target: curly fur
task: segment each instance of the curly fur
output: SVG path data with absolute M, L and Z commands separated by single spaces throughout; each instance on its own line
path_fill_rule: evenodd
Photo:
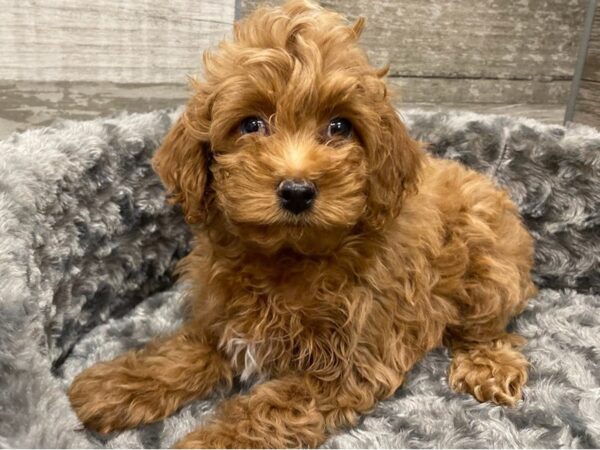
M 190 319 L 178 333 L 109 362 L 99 364 L 78 375 L 70 389 L 70 401 L 84 424 L 104 433 L 161 419 L 191 400 L 218 388 L 228 390 L 236 376 L 257 382 L 249 392 L 223 401 L 213 419 L 179 441 L 178 447 L 266 447 L 317 446 L 338 429 L 353 425 L 380 400 L 391 396 L 403 382 L 406 372 L 430 350 L 444 343 L 454 352 L 449 377 L 452 388 L 472 393 L 478 400 L 515 405 L 527 378 L 527 362 L 518 350 L 524 340 L 505 331 L 509 320 L 524 309 L 526 299 L 535 292 L 530 275 L 534 245 L 508 195 L 484 177 L 455 163 L 425 155 L 419 143 L 411 139 L 393 107 L 383 77 L 386 71 L 372 68 L 356 43 L 365 22 L 347 26 L 341 17 L 302 0 L 292 0 L 281 8 L 261 9 L 236 27 L 234 42 L 223 42 L 218 52 L 205 54 L 205 80 L 193 82 L 194 96 L 152 160 L 174 202 L 180 203 L 196 237 L 195 247 L 179 267 L 184 279 L 190 282 Z M 313 209 L 296 217 L 280 208 L 275 188 L 283 178 L 309 178 L 319 189 Z M 341 116 L 350 119 L 356 132 L 349 138 L 327 138 L 324 132 L 330 119 Z M 239 136 L 239 124 L 245 117 L 258 115 L 266 119 L 271 133 Z

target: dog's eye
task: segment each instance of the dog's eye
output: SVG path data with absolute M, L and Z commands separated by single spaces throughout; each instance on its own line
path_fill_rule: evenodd
M 240 133 L 244 135 L 245 134 L 259 133 L 263 134 L 267 134 L 267 129 L 266 124 L 264 120 L 258 117 L 250 117 L 243 119 L 240 125 Z
M 331 120 L 328 127 L 327 133 L 329 137 L 333 137 L 337 136 L 344 137 L 350 137 L 352 133 L 352 125 L 348 119 L 342 118 L 336 118 Z

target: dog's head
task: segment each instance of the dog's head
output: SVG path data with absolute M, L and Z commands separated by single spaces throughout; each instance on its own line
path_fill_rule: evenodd
M 416 186 L 422 152 L 417 143 L 411 140 L 391 104 L 383 78 L 388 70 L 371 68 L 364 53 L 356 44 L 365 22 L 361 19 L 349 27 L 339 15 L 302 0 L 292 0 L 282 7 L 260 9 L 236 26 L 234 41 L 222 43 L 217 51 L 204 53 L 205 79 L 192 82 L 194 94 L 182 116 L 174 126 L 154 157 L 153 164 L 175 201 L 181 203 L 188 223 L 211 222 L 218 216 L 219 224 L 246 241 L 274 249 L 287 245 L 308 251 L 317 242 L 332 242 L 355 229 L 383 228 L 398 215 L 404 196 Z

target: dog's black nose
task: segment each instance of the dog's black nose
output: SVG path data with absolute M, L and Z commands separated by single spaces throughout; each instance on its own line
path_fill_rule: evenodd
M 277 191 L 282 207 L 295 214 L 298 214 L 308 209 L 312 204 L 316 196 L 316 190 L 315 186 L 312 182 L 303 180 L 298 181 L 294 180 L 284 180 L 278 186 Z

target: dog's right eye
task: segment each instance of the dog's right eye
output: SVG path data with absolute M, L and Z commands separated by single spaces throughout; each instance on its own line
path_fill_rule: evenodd
M 256 133 L 267 134 L 267 128 L 266 124 L 264 120 L 258 117 L 250 117 L 243 119 L 240 125 L 240 132 L 242 135 Z

